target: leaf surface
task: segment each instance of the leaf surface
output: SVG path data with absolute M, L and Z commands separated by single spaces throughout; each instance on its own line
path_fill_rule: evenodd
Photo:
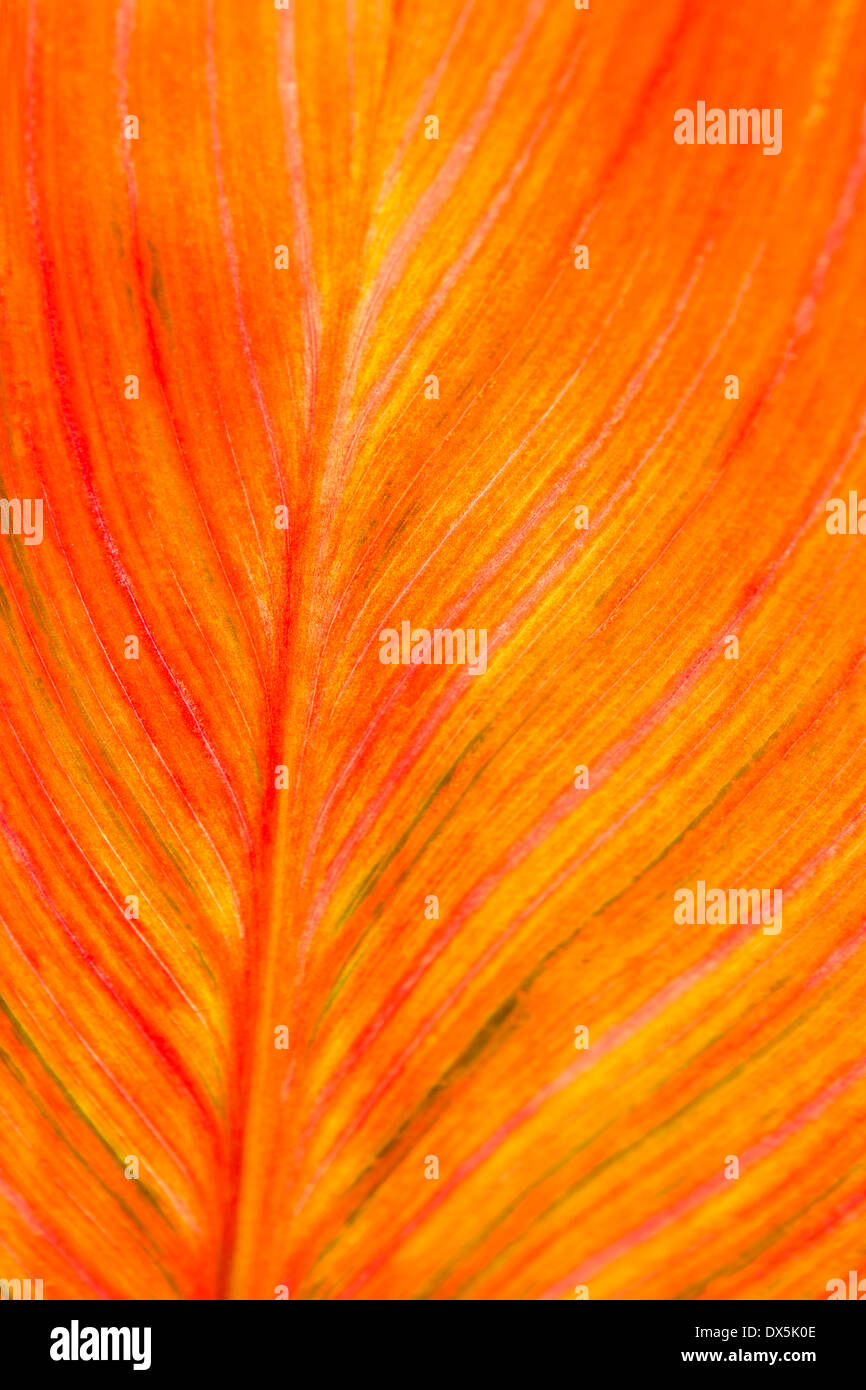
M 6 499 L 44 499 L 43 543 L 0 535 L 0 940 L 0 1275 L 43 1278 L 46 1297 L 101 1298 L 379 1298 L 592 1298 L 814 1298 L 866 1254 L 862 1147 L 865 769 L 862 539 L 827 533 L 825 502 L 865 487 L 866 5 L 609 0 L 586 11 L 535 0 L 273 6 L 264 0 L 104 0 L 58 5 L 0 5 L 6 122 L 0 158 L 0 487 Z M 676 145 L 673 113 L 697 102 L 784 111 L 783 150 Z M 697 884 L 784 891 L 783 928 L 675 922 L 674 893 Z M 402 626 L 487 632 L 487 666 L 382 663 L 380 633 Z

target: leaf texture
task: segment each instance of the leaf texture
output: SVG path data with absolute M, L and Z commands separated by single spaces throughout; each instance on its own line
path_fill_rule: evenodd
M 0 12 L 5 117 L 0 170 L 0 486 L 6 499 L 44 499 L 43 543 L 0 535 L 0 941 L 0 1275 L 44 1278 L 46 1298 L 144 1299 L 413 1299 L 598 1298 L 814 1298 L 866 1257 L 862 1013 L 866 991 L 866 769 L 863 538 L 828 533 L 825 503 L 866 485 L 866 4 L 608 0 L 579 12 L 566 0 L 359 0 L 276 9 L 270 0 L 4 0 Z M 783 890 L 783 929 L 675 922 L 674 893 L 697 883 Z M 784 147 L 677 145 L 673 113 L 696 104 L 784 111 Z M 382 663 L 381 632 L 402 626 L 486 631 L 487 666 Z

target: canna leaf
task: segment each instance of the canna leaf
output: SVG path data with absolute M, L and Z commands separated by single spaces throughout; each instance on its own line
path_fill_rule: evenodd
M 43 1279 L 46 1299 L 275 1299 L 814 1298 L 866 1257 L 862 1011 L 866 991 L 863 583 L 857 488 L 865 495 L 866 5 L 606 0 L 586 8 L 537 0 L 278 6 L 267 0 L 102 0 L 61 5 L 0 5 L 5 112 L 0 249 L 0 701 L 3 709 L 0 866 L 0 1277 Z M 777 113 L 750 141 L 701 144 L 708 111 Z M 749 892 L 784 905 L 756 918 Z

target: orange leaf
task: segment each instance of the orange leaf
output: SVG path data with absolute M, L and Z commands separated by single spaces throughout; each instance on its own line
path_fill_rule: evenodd
M 866 433 L 863 288 L 866 257 L 866 4 L 601 3 L 465 0 L 277 6 L 269 0 L 127 0 L 51 6 L 33 0 L 1 10 L 6 121 L 2 150 L 0 626 L 4 769 L 0 787 L 0 1277 L 43 1279 L 46 1298 L 574 1298 L 823 1298 L 827 1282 L 866 1260 L 859 1127 L 866 1113 L 866 1065 L 857 1024 L 866 995 L 863 560 L 857 525 Z

